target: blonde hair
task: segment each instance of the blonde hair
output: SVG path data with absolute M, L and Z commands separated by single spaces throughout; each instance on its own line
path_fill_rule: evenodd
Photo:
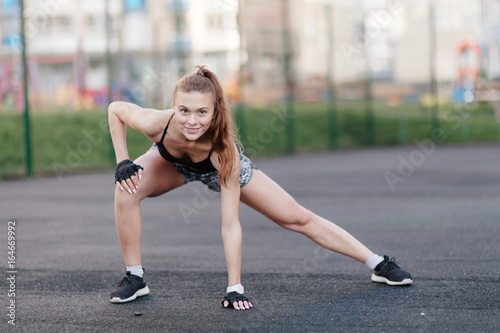
M 234 167 L 235 153 L 234 144 L 240 144 L 235 126 L 229 109 L 226 102 L 222 87 L 216 75 L 211 71 L 202 66 L 195 66 L 192 71 L 187 74 L 178 81 L 174 87 L 173 92 L 173 98 L 174 104 L 179 91 L 187 93 L 192 92 L 211 93 L 214 101 L 214 118 L 208 133 L 212 143 L 212 150 L 218 155 L 221 167 L 218 173 L 220 184 L 226 186 Z

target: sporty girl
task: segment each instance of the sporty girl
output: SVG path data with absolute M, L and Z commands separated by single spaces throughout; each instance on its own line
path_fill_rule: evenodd
M 382 282 L 392 285 L 407 285 L 412 283 L 411 275 L 399 267 L 394 260 L 375 254 L 345 230 L 305 208 L 251 162 L 242 152 L 228 107 L 219 81 L 215 74 L 203 66 L 197 66 L 177 82 L 173 91 L 173 108 L 166 110 L 146 109 L 127 102 L 114 102 L 109 105 L 109 125 L 115 152 L 118 163 L 115 174 L 116 187 L 115 194 L 115 218 L 118 236 L 126 266 L 126 275 L 110 295 L 111 303 L 129 302 L 149 293 L 149 289 L 143 277 L 144 271 L 141 264 L 141 248 L 142 226 L 140 203 L 144 198 L 158 196 L 192 181 L 201 181 L 212 190 L 221 192 L 221 227 L 228 277 L 227 293 L 222 302 L 223 306 L 241 310 L 253 308 L 251 301 L 245 296 L 240 277 L 241 267 L 242 232 L 239 219 L 238 208 L 240 201 L 253 208 L 284 228 L 304 234 L 319 245 L 357 260 L 374 270 L 371 279 L 376 282 Z M 133 162 L 129 158 L 126 141 L 126 129 L 127 125 L 141 132 L 154 143 L 149 150 Z

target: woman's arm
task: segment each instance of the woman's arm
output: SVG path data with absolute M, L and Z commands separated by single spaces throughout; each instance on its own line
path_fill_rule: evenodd
M 108 115 L 110 131 L 116 156 L 117 163 L 121 161 L 129 158 L 126 141 L 126 127 L 127 125 L 141 132 L 152 141 L 156 142 L 160 140 L 163 129 L 171 112 L 167 112 L 153 109 L 146 109 L 134 104 L 125 102 L 112 102 L 108 108 Z
M 242 232 L 239 220 L 239 213 L 238 213 L 240 194 L 239 181 L 239 173 L 233 172 L 228 182 L 228 187 L 221 186 L 221 206 L 222 224 L 221 229 L 228 272 L 228 286 L 237 285 L 241 283 L 241 259 L 242 237 Z M 238 171 L 239 169 L 239 162 L 238 164 Z
M 235 145 L 235 158 L 233 166 L 233 171 L 228 181 L 227 186 L 221 186 L 221 205 L 222 225 L 221 230 L 228 273 L 228 285 L 229 287 L 241 284 L 241 265 L 242 243 L 242 232 L 239 217 L 240 187 L 239 185 L 240 165 L 239 154 Z M 252 306 L 250 302 L 240 302 L 232 303 L 235 309 L 247 309 Z M 212 156 L 212 161 L 217 169 L 218 160 L 217 156 Z M 224 307 L 229 306 L 229 302 L 225 301 Z
M 126 140 L 126 129 L 127 125 L 141 132 L 153 142 L 159 141 L 168 118 L 172 111 L 162 111 L 151 109 L 145 109 L 135 104 L 124 102 L 112 102 L 108 108 L 108 113 L 110 132 L 118 165 L 115 174 L 115 182 L 121 191 L 125 191 L 134 195 L 139 187 L 139 182 L 142 176 L 142 167 L 134 164 L 129 158 Z

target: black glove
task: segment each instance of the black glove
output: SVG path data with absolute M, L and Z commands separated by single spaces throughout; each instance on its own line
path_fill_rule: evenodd
M 128 179 L 141 169 L 143 169 L 144 168 L 139 165 L 135 164 L 130 160 L 127 159 L 122 161 L 117 165 L 115 173 L 115 183 L 124 180 Z
M 242 294 L 237 293 L 239 292 L 234 291 L 229 293 L 224 297 L 224 300 L 222 301 L 222 305 L 224 305 L 224 302 L 227 301 L 229 302 L 228 308 L 233 305 L 234 302 L 238 302 L 240 301 L 244 302 L 245 301 L 250 302 L 250 300 Z

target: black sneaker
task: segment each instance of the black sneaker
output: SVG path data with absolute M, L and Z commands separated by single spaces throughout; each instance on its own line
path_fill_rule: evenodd
M 411 274 L 405 271 L 398 266 L 395 261 L 395 258 L 391 258 L 390 261 L 388 256 L 384 256 L 384 260 L 376 266 L 375 271 L 371 276 L 371 280 L 375 282 L 387 283 L 389 285 L 395 286 L 408 285 L 412 284 L 412 279 Z
M 138 276 L 130 274 L 128 270 L 125 276 L 119 283 L 115 289 L 110 295 L 110 301 L 113 303 L 123 303 L 135 300 L 138 297 L 143 296 L 149 294 L 150 291 L 144 279 Z

